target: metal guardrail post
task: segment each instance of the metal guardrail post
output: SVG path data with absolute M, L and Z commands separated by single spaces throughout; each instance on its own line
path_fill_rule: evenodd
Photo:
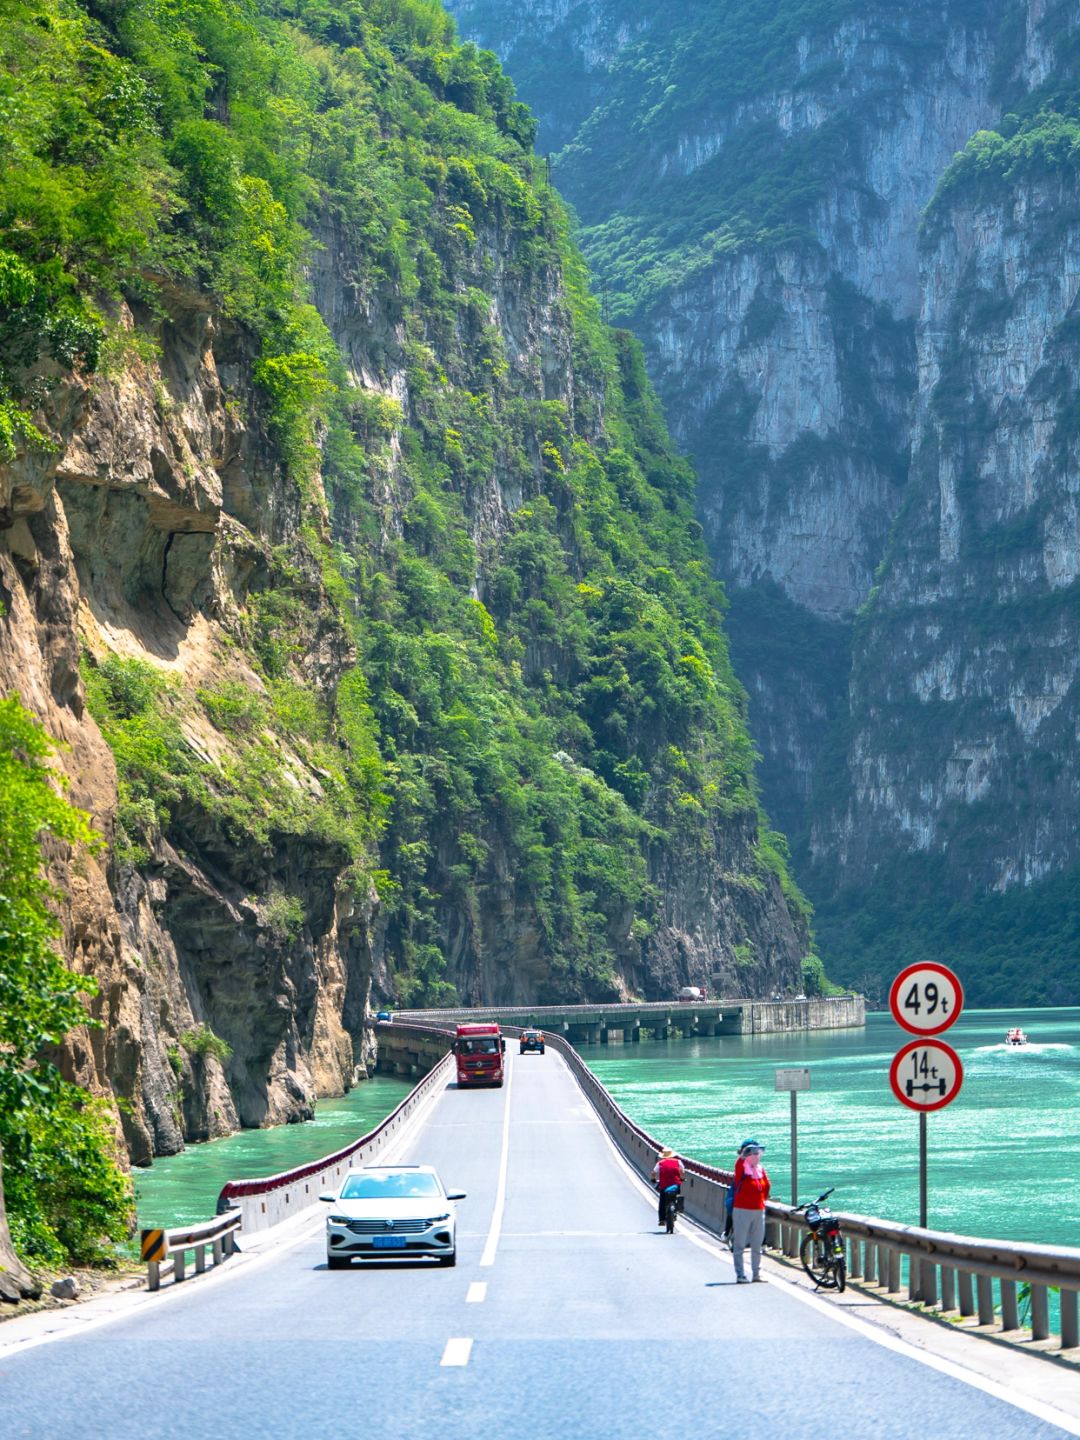
M 877 1280 L 877 1260 L 878 1246 L 873 1242 L 867 1242 L 865 1249 L 864 1279 L 867 1284 L 875 1284 Z
M 976 1277 L 976 1284 L 978 1300 L 978 1322 L 980 1326 L 992 1326 L 995 1321 L 995 1310 L 993 1290 L 993 1278 L 989 1275 L 980 1273 Z
M 908 1301 L 916 1301 L 921 1298 L 920 1279 L 920 1263 L 917 1257 L 909 1254 L 908 1261 Z
M 920 1298 L 923 1305 L 932 1306 L 937 1304 L 937 1264 L 932 1260 L 923 1258 L 920 1263 Z
M 858 1237 L 850 1237 L 849 1246 L 849 1252 L 850 1256 L 848 1269 L 850 1277 L 854 1279 L 862 1278 L 862 1244 Z
M 1015 1281 L 1001 1279 L 1000 1286 L 1002 1329 L 1006 1331 L 1012 1331 L 1020 1328 L 1019 1313 L 1017 1298 L 1017 1285 Z
M 1080 1346 L 1080 1297 L 1076 1291 L 1062 1287 L 1060 1294 L 1061 1318 L 1061 1349 L 1070 1349 Z
M 1031 1324 L 1033 1340 L 1040 1341 L 1048 1339 L 1050 1335 L 1048 1295 L 1048 1289 L 1045 1285 L 1037 1284 L 1032 1284 L 1030 1288 L 1031 1302 Z
M 975 1312 L 975 1308 L 973 1288 L 973 1277 L 971 1272 L 958 1268 L 957 1275 L 958 1305 L 959 1312 L 962 1317 L 971 1317 Z
M 174 1281 L 180 1283 L 186 1278 L 186 1257 L 183 1248 L 178 1248 L 174 1256 Z
M 955 1310 L 956 1306 L 956 1273 L 953 1267 L 942 1265 L 940 1270 L 941 1286 L 941 1306 L 943 1311 L 948 1312 Z
M 889 1293 L 898 1293 L 901 1289 L 901 1282 L 902 1258 L 898 1250 L 891 1246 L 888 1250 L 887 1271 L 887 1289 Z

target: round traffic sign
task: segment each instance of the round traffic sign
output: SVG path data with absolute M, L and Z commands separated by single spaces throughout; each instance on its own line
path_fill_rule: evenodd
M 908 1043 L 895 1055 L 890 1068 L 890 1085 L 897 1099 L 910 1109 L 927 1112 L 944 1108 L 958 1095 L 963 1082 L 963 1066 L 958 1054 L 942 1040 L 917 1040 Z
M 932 1036 L 945 1032 L 959 1017 L 963 1008 L 964 996 L 962 986 L 957 976 L 946 966 L 931 962 L 921 962 L 907 967 L 892 982 L 889 999 L 890 1010 L 896 1023 L 914 1035 Z

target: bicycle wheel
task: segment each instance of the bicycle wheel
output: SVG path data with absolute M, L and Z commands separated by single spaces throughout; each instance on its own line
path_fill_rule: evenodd
M 675 1219 L 677 1211 L 677 1201 L 673 1198 L 669 1198 L 665 1208 L 665 1216 L 666 1232 L 669 1234 L 673 1233 L 675 1226 Z
M 841 1257 L 833 1262 L 832 1270 L 835 1278 L 835 1287 L 839 1293 L 843 1293 L 846 1286 L 846 1263 L 845 1259 Z
M 825 1252 L 824 1245 L 812 1230 L 804 1236 L 800 1249 L 800 1259 L 805 1271 L 819 1288 L 834 1288 L 836 1283 L 830 1262 Z

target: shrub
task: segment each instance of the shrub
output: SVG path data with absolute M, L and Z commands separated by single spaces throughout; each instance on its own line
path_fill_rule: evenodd
M 211 1057 L 222 1063 L 228 1060 L 232 1053 L 232 1047 L 203 1022 L 199 1025 L 182 1033 L 179 1037 L 180 1043 L 191 1057 L 201 1060 Z

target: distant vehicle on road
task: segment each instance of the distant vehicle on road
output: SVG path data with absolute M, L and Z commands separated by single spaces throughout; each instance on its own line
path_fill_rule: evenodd
M 459 1087 L 482 1085 L 502 1086 L 504 1081 L 504 1063 L 505 1041 L 496 1022 L 457 1025 L 454 1049 L 457 1071 L 457 1083 Z
M 456 1202 L 465 1198 L 465 1192 L 447 1191 L 432 1166 L 410 1166 L 375 1166 L 349 1171 L 338 1191 L 321 1194 L 320 1199 L 332 1207 L 326 1221 L 327 1265 L 329 1269 L 349 1268 L 352 1259 L 413 1259 L 426 1256 L 437 1259 L 444 1267 L 456 1265 Z
M 704 1000 L 707 995 L 705 988 L 696 986 L 684 986 L 678 991 L 677 1000 L 682 1001 L 691 1002 Z
M 376 1020 L 379 1021 L 390 1022 L 393 1018 L 392 1012 L 384 1009 L 378 1011 L 376 1015 Z
M 526 1028 L 521 1033 L 519 1043 L 519 1053 L 534 1052 L 541 1054 L 545 1054 L 545 1038 L 543 1032 L 534 1028 Z

